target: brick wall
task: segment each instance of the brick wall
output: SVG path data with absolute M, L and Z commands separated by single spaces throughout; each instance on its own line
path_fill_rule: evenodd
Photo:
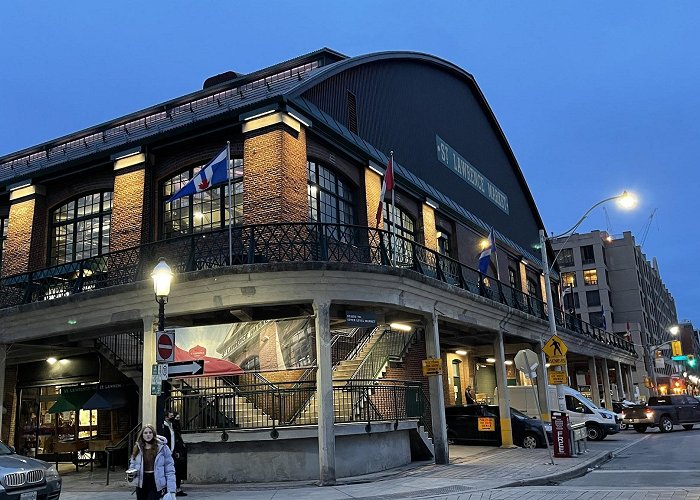
M 144 200 L 145 174 L 145 164 L 140 164 L 115 173 L 110 236 L 110 251 L 112 252 L 140 245 L 141 243 Z
M 368 227 L 376 227 L 376 213 L 379 203 L 379 195 L 380 197 L 382 179 L 380 175 L 367 167 L 365 170 L 365 194 L 367 215 Z
M 17 406 L 16 388 L 17 376 L 17 365 L 7 367 L 5 374 L 5 381 L 3 406 L 7 409 L 7 413 L 3 415 L 2 428 L 2 438 L 5 443 L 10 446 L 14 446 L 15 440 L 15 433 Z
M 407 380 L 420 382 L 426 398 L 430 398 L 428 379 L 422 372 L 422 360 L 427 358 L 424 336 L 420 336 L 415 344 L 411 345 L 402 363 L 389 366 L 384 376 L 387 379 Z
M 44 267 L 46 260 L 46 204 L 44 195 L 34 195 L 13 202 L 9 210 L 8 232 L 5 251 L 3 255 L 3 275 L 10 275 L 22 273 Z
M 284 222 L 305 222 L 308 218 L 306 150 L 306 138 L 304 128 L 298 133 L 291 131 L 284 125 L 277 125 L 249 134 L 244 141 L 244 210 L 245 224 Z
M 438 251 L 437 242 L 437 234 L 435 214 L 434 209 L 426 204 L 423 204 L 422 209 L 423 235 L 424 241 L 424 245 L 433 250 Z

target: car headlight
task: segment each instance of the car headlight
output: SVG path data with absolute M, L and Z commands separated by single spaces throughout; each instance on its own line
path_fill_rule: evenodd
M 600 415 L 605 419 L 613 419 L 613 416 L 611 414 L 605 413 L 600 412 Z
M 552 425 L 549 423 L 545 423 L 543 426 L 546 432 L 551 432 L 552 430 Z
M 45 470 L 45 474 L 46 480 L 55 480 L 60 478 L 59 474 L 55 466 L 56 465 L 51 465 L 50 467 Z

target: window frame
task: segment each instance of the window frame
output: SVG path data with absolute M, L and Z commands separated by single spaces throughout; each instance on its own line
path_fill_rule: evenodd
M 599 282 L 598 277 L 597 269 L 588 269 L 582 271 L 584 284 L 586 286 L 597 286 Z M 590 278 L 591 274 L 595 279 Z M 587 280 L 587 276 L 589 277 Z
M 113 209 L 114 191 L 107 189 L 103 189 L 82 194 L 69 198 L 49 211 L 49 232 L 47 258 L 48 265 L 52 267 L 80 261 L 89 258 L 109 254 L 110 250 L 111 226 L 111 218 Z M 97 242 L 97 253 L 84 256 L 85 246 L 82 250 L 83 256 L 77 259 L 79 241 L 88 241 L 84 237 L 79 240 L 79 235 L 93 231 L 83 226 L 82 231 L 78 231 L 78 225 L 94 219 L 99 219 Z M 80 206 L 80 201 L 94 196 L 99 196 L 98 211 L 78 215 L 81 208 L 85 210 L 89 205 Z M 67 228 L 70 227 L 71 241 L 69 246 L 67 236 L 65 245 L 61 246 L 66 250 L 60 254 L 57 242 L 57 228 Z M 65 207 L 66 219 L 56 221 L 56 216 L 62 212 Z M 109 208 L 105 208 L 105 197 L 109 193 Z M 68 248 L 71 248 L 71 255 L 68 259 Z M 63 256 L 63 260 L 57 260 L 59 255 Z
M 394 223 L 389 220 L 389 208 L 390 204 L 384 200 L 382 208 L 383 229 L 393 235 L 392 229 L 395 228 L 397 239 L 396 245 L 397 249 L 395 261 L 395 265 L 409 267 L 413 265 L 412 243 L 417 243 L 416 237 L 417 233 L 417 222 L 406 209 L 405 211 L 399 204 L 394 204 L 392 212 Z M 399 224 L 395 224 L 398 216 Z M 404 241 L 408 239 L 411 243 Z M 408 227 L 409 222 L 412 228 Z
M 312 159 L 307 159 L 307 198 L 308 218 L 309 222 L 356 226 L 358 217 L 356 186 L 343 174 L 323 163 Z M 322 203 L 322 194 L 333 200 L 332 207 L 335 213 L 328 214 L 322 210 L 323 206 L 331 206 L 331 203 Z M 331 182 L 333 190 L 323 184 L 321 180 L 325 178 Z M 350 221 L 342 220 L 341 214 L 349 215 Z M 327 172 L 333 178 L 327 178 L 322 176 L 323 171 Z M 342 209 L 341 204 L 345 205 L 347 209 Z M 314 178 L 311 177 L 312 169 Z M 323 220 L 324 217 L 331 220 Z M 312 193 L 315 188 L 316 193 Z
M 575 265 L 573 248 L 564 248 L 559 251 L 559 255 L 557 259 L 557 263 L 562 267 L 572 267 Z
M 194 178 L 207 163 L 191 165 L 174 172 L 159 181 L 158 193 L 159 213 L 159 232 L 161 239 L 169 239 L 226 228 L 228 220 L 228 196 L 227 192 L 228 182 L 224 183 L 202 192 L 184 196 L 173 203 L 178 204 L 174 209 L 167 200 Z M 233 177 L 231 181 L 232 192 L 233 226 L 241 226 L 244 221 L 243 205 L 244 189 L 243 181 L 245 173 L 244 163 L 242 157 L 232 157 L 231 173 Z M 206 204 L 205 197 L 210 196 L 208 203 L 214 203 L 212 192 L 219 192 L 218 200 L 220 224 L 216 228 L 212 222 L 207 225 L 200 224 L 195 226 L 195 208 L 200 205 Z M 187 231 L 174 231 L 174 221 L 184 221 L 183 217 L 166 220 L 166 214 L 171 212 L 187 210 Z M 174 179 L 180 177 L 187 172 L 188 177 L 180 180 L 178 185 Z M 171 192 L 166 195 L 166 187 L 171 184 Z M 167 230 L 166 223 L 171 223 L 171 229 Z M 240 206 L 240 216 L 238 216 L 236 208 Z M 194 230 L 197 226 L 206 228 L 201 230 Z M 183 200 L 187 200 L 187 205 L 182 206 Z M 199 204 L 194 197 L 200 197 Z M 236 175 L 237 171 L 241 171 L 240 175 Z

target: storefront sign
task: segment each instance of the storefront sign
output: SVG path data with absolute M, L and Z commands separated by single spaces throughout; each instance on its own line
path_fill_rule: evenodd
M 442 375 L 442 358 L 430 358 L 422 360 L 422 368 L 424 376 Z
M 566 458 L 571 457 L 571 447 L 569 431 L 569 419 L 567 414 L 563 412 L 552 411 L 551 416 L 553 444 L 554 456 L 558 458 Z
M 478 417 L 478 431 L 496 431 L 495 419 L 488 417 Z
M 505 213 L 509 215 L 509 210 L 508 197 L 480 172 L 436 134 L 437 154 L 438 160 L 450 169 Z
M 346 311 L 346 322 L 347 326 L 366 327 L 375 327 L 377 323 L 376 314 L 372 312 L 362 311 Z

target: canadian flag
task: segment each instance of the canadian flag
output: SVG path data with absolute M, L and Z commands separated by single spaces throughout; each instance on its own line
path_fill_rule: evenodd
M 388 163 L 388 164 L 383 180 L 376 216 L 376 227 L 379 228 L 382 222 L 383 206 L 384 198 L 388 189 L 390 191 L 394 189 L 393 164 L 393 157 L 390 157 Z

